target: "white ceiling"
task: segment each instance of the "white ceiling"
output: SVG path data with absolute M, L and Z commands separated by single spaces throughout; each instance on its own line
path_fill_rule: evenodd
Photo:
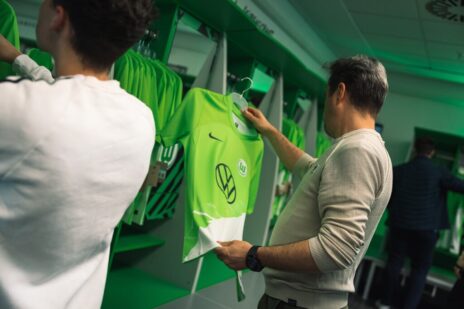
M 275 36 L 298 56 L 309 67 L 314 68 L 337 57 L 348 56 L 361 53 L 378 57 L 386 66 L 390 77 L 399 73 L 398 82 L 391 78 L 392 85 L 412 95 L 430 92 L 428 96 L 436 92 L 438 96 L 448 97 L 445 102 L 464 102 L 464 91 L 460 90 L 464 80 L 464 0 L 277 0 L 235 0 L 243 6 L 255 7 L 265 13 L 269 18 L 266 23 L 271 22 L 276 31 Z M 21 33 L 24 38 L 35 39 L 35 20 L 41 0 L 9 0 L 18 12 Z M 458 6 L 448 9 L 463 21 L 461 22 L 445 20 L 428 12 L 425 5 L 431 1 L 440 2 L 442 7 Z M 427 80 L 437 80 L 434 88 Z M 425 89 L 424 84 L 430 85 Z
M 347 56 L 356 53 L 365 53 L 380 58 L 388 67 L 389 63 L 396 71 L 413 72 L 418 75 L 464 83 L 464 0 L 435 0 L 440 5 L 455 15 L 454 18 L 461 18 L 463 22 L 446 20 L 431 14 L 426 8 L 426 4 L 434 0 L 313 0 L 309 1 L 297 0 L 288 0 L 304 18 L 308 25 L 318 33 L 337 56 Z

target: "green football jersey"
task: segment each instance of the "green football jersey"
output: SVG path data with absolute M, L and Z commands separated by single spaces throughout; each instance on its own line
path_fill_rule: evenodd
M 305 149 L 305 135 L 303 129 L 294 121 L 290 119 L 286 118 L 284 118 L 283 123 L 283 133 L 290 141 L 291 142 L 299 148 L 303 150 Z
M 447 194 L 447 209 L 448 219 L 450 223 L 450 230 L 442 231 L 440 232 L 440 236 L 436 246 L 439 248 L 448 250 L 452 253 L 457 254 L 460 254 L 461 240 L 463 238 L 464 214 L 464 195 L 460 193 L 449 191 Z M 455 176 L 459 178 L 464 179 L 464 175 L 459 173 L 459 166 L 456 162 L 460 162 L 458 158 L 455 162 L 455 166 L 453 168 L 453 172 Z
M 164 64 L 157 60 L 154 60 L 144 57 L 131 49 L 118 59 L 115 64 L 114 78 L 120 82 L 122 88 L 137 97 L 142 101 L 152 110 L 155 120 L 157 131 L 162 130 L 165 124 L 177 109 L 182 100 L 182 79 Z
M 20 46 L 18 25 L 16 15 L 13 9 L 6 0 L 0 0 L 0 33 L 18 49 Z M 0 79 L 4 79 L 8 76 L 14 75 L 11 65 L 5 62 L 0 62 Z
M 217 241 L 228 241 L 242 238 L 245 217 L 253 211 L 255 201 L 259 185 L 259 179 L 264 148 L 262 139 L 255 129 L 248 125 L 230 96 L 226 96 L 202 89 L 195 88 L 189 91 L 180 107 L 160 134 L 160 138 L 165 146 L 170 146 L 180 141 L 184 147 L 185 155 L 185 178 L 187 189 L 184 236 L 183 258 L 184 262 L 194 259 L 219 246 Z
M 319 132 L 317 133 L 316 144 L 316 158 L 319 158 L 326 150 L 332 146 L 332 142 L 329 137 L 327 137 L 323 132 Z
M 129 50 L 116 61 L 114 69 L 114 78 L 120 82 L 121 87 L 142 101 L 152 110 L 158 132 L 173 114 L 181 103 L 182 97 L 182 81 L 179 76 L 159 61 L 147 58 L 133 50 Z M 153 188 L 149 186 L 144 187 L 124 215 L 123 221 L 128 224 L 136 223 L 142 225 L 145 217 L 158 219 L 172 213 L 172 206 L 177 198 L 179 185 L 182 179 L 181 173 L 182 165 L 177 159 L 174 166 L 170 159 L 165 160 L 165 153 L 173 154 L 174 160 L 177 156 L 177 149 L 163 149 L 158 144 L 152 156 L 152 166 L 159 160 L 168 164 L 176 174 L 171 175 L 171 169 L 168 170 L 166 179 L 159 187 Z
M 27 53 L 29 57 L 37 63 L 37 64 L 46 68 L 50 71 L 52 71 L 54 67 L 54 64 L 52 56 L 48 53 L 41 50 L 37 48 L 31 48 Z
M 120 82 L 121 87 L 131 94 L 137 97 L 149 107 L 153 112 L 153 105 L 156 99 L 153 95 L 153 87 L 156 87 L 152 71 L 150 71 L 148 62 L 149 60 L 132 50 L 129 50 L 115 62 L 114 78 Z M 138 223 L 143 222 L 143 216 L 139 216 L 140 212 L 142 212 L 147 203 L 150 190 L 148 187 L 143 187 L 140 191 L 124 215 L 123 220 L 126 224 L 131 224 L 135 221 Z

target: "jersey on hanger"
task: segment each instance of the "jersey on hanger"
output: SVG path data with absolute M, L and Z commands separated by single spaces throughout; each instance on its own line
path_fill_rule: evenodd
M 249 127 L 230 97 L 202 89 L 192 89 L 187 95 L 179 108 L 160 135 L 162 141 L 165 146 L 170 146 L 179 141 L 183 144 L 185 153 L 186 167 L 185 171 L 187 190 L 183 255 L 184 262 L 194 259 L 219 246 L 217 241 L 225 241 L 242 239 L 245 216 L 253 211 L 258 188 L 263 152 L 263 142 L 257 131 Z

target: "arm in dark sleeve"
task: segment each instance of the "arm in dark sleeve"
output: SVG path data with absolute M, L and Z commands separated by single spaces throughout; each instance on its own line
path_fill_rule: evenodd
M 460 193 L 464 193 L 464 180 L 460 179 L 444 168 L 442 173 L 441 184 L 441 185 L 443 189 L 452 191 Z
M 388 204 L 387 205 L 387 210 L 390 211 L 395 207 L 396 198 L 397 194 L 397 190 L 399 185 L 400 184 L 402 175 L 401 170 L 401 166 L 395 166 L 393 169 L 393 182 L 392 193 Z

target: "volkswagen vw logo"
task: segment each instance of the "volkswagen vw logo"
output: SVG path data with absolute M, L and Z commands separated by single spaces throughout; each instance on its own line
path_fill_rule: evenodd
M 237 192 L 235 182 L 232 173 L 230 169 L 227 165 L 221 163 L 216 166 L 216 181 L 217 185 L 224 195 L 229 205 L 235 203 Z

